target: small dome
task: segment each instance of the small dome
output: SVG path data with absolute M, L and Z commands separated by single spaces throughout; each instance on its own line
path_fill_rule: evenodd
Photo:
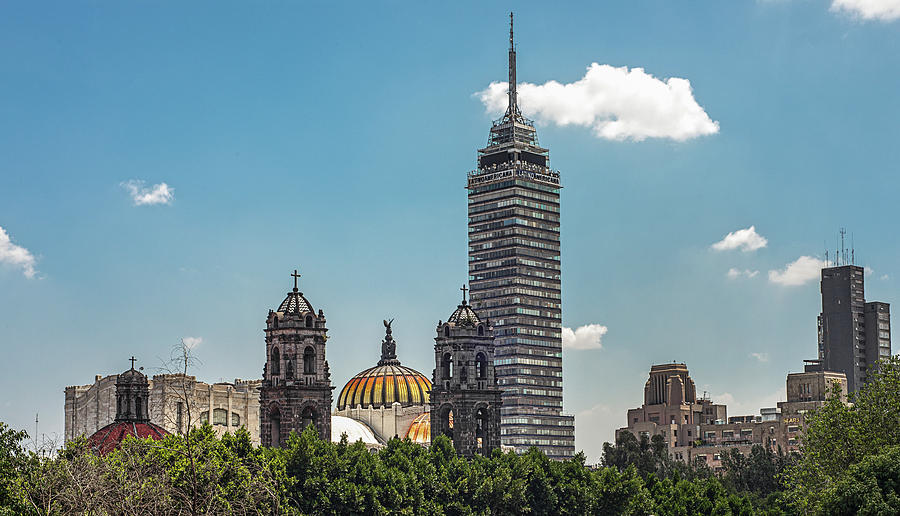
M 88 438 L 88 442 L 92 450 L 102 455 L 114 450 L 119 447 L 121 443 L 126 437 L 131 436 L 139 438 L 150 438 L 154 440 L 160 440 L 170 433 L 154 423 L 119 421 L 105 426 Z
M 481 323 L 481 320 L 468 303 L 463 299 L 462 304 L 458 305 L 457 309 L 453 312 L 448 320 L 449 323 L 453 323 L 457 326 L 467 326 L 474 327 Z
M 431 389 L 431 381 L 421 373 L 413 369 L 397 364 L 387 364 L 373 367 L 360 372 L 348 381 L 338 396 L 337 409 L 352 408 L 359 406 L 364 408 L 373 407 L 390 407 L 393 403 L 398 402 L 404 407 L 416 405 L 425 405 L 429 403 L 429 393 Z
M 342 435 L 346 433 L 349 444 L 357 441 L 362 440 L 364 444 L 379 444 L 373 432 L 368 426 L 361 422 L 348 417 L 333 415 L 331 418 L 331 438 L 332 442 L 340 442 Z
M 405 436 L 405 437 L 418 444 L 430 444 L 431 440 L 431 430 L 430 413 L 426 412 L 416 417 L 411 424 Z M 453 416 L 451 411 L 449 414 L 449 424 L 450 428 L 453 428 Z
M 294 288 L 292 292 L 289 292 L 284 300 L 279 307 L 277 311 L 286 314 L 292 313 L 296 314 L 313 313 L 314 311 L 310 303 L 298 289 Z

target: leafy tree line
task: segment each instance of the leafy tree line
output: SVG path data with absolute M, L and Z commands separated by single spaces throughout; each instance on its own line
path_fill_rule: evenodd
M 524 455 L 495 451 L 490 457 L 458 458 L 449 439 L 438 437 L 429 449 L 398 438 L 374 452 L 359 443 L 321 441 L 312 429 L 290 438 L 283 449 L 254 447 L 245 429 L 218 439 L 209 424 L 191 431 L 188 436 L 171 435 L 160 441 L 129 439 L 117 450 L 102 457 L 91 452 L 84 439 L 71 442 L 53 456 L 43 456 L 24 450 L 25 432 L 13 431 L 0 421 L 0 514 L 159 514 L 163 515 L 232 514 L 612 514 L 688 515 L 693 514 L 900 514 L 900 360 L 894 358 L 881 364 L 870 381 L 845 405 L 836 392 L 816 413 L 808 414 L 801 455 L 790 456 L 755 446 L 747 456 L 734 449 L 723 455 L 724 472 L 717 476 L 703 463 L 689 465 L 669 458 L 664 441 L 621 434 L 615 444 L 605 444 L 601 468 L 588 468 L 582 454 L 563 462 L 551 461 L 535 449 Z

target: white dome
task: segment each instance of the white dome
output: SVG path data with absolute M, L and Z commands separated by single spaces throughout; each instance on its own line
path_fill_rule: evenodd
M 331 417 L 331 438 L 332 442 L 340 442 L 342 434 L 347 434 L 348 442 L 353 443 L 361 439 L 364 444 L 370 444 L 375 445 L 379 444 L 372 430 L 365 424 L 349 417 L 333 415 Z

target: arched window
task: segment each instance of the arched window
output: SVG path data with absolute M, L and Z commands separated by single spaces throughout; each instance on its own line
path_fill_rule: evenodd
M 445 337 L 449 337 L 450 335 L 450 330 L 449 326 L 445 326 L 444 329 L 444 335 Z
M 273 328 L 277 329 L 279 326 L 279 321 L 277 315 L 273 317 Z
M 478 336 L 484 336 L 484 327 L 481 325 L 479 325 L 477 330 Z
M 241 419 L 239 414 L 232 411 L 231 416 L 231 426 L 237 427 L 241 426 Z
M 452 406 L 446 406 L 441 409 L 440 418 L 440 425 L 439 432 L 444 435 L 448 436 L 452 441 L 453 437 L 453 417 Z
M 312 328 L 313 326 L 313 317 L 309 315 L 308 315 L 305 320 L 305 324 L 307 328 Z
M 460 374 L 460 378 L 462 383 L 466 383 L 467 381 L 467 372 L 468 368 L 466 366 L 465 362 L 461 359 L 458 365 Z
M 294 377 L 294 369 L 293 362 L 292 360 L 288 360 L 286 364 L 286 378 L 291 379 Z
M 217 408 L 213 410 L 213 419 L 212 424 L 214 425 L 227 426 L 227 418 L 228 414 L 227 410 L 221 408 Z
M 450 380 L 452 377 L 452 357 L 450 353 L 445 353 L 442 358 L 441 364 L 442 370 L 442 376 L 444 380 Z
M 275 408 L 270 409 L 269 422 L 270 420 L 270 438 L 272 447 L 280 447 L 281 441 L 281 415 L 276 406 Z
M 483 408 L 478 408 L 475 416 L 476 428 L 476 450 L 478 453 L 485 454 L 486 450 L 486 441 L 488 422 L 487 411 Z
M 272 367 L 272 375 L 280 375 L 280 354 L 278 348 L 274 346 L 272 353 L 271 359 Z
M 314 374 L 316 370 L 315 357 L 315 350 L 310 346 L 306 346 L 303 357 L 304 365 L 304 374 Z
M 480 352 L 476 356 L 476 364 L 477 378 L 482 379 L 486 378 L 487 370 L 487 363 L 486 358 L 484 353 Z
M 316 429 L 316 415 L 315 410 L 311 407 L 307 407 L 303 409 L 301 416 L 301 426 L 304 431 L 307 426 L 311 425 Z

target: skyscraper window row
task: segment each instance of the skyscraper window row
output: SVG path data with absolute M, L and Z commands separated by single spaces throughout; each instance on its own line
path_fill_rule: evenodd
M 515 216 L 526 217 L 539 220 L 547 220 L 555 222 L 559 222 L 559 215 L 554 213 L 546 213 L 522 207 L 515 207 L 515 208 L 492 211 L 469 217 L 469 224 L 475 224 L 489 220 L 505 219 Z
M 534 228 L 557 233 L 559 232 L 559 224 L 549 224 L 516 217 L 498 222 L 493 222 L 476 226 L 470 225 L 469 230 L 470 233 L 475 233 L 492 230 L 513 225 L 530 228 Z
M 525 199 L 513 195 L 505 194 L 502 199 L 492 202 L 481 202 L 485 200 L 472 203 L 469 209 L 469 214 L 504 208 L 511 206 L 520 206 L 552 212 L 559 213 L 559 206 L 556 204 L 552 204 Z
M 522 368 L 516 368 L 507 366 L 503 369 L 507 375 L 528 375 L 545 378 L 548 377 L 561 377 L 561 371 L 544 369 Z
M 557 252 L 556 258 L 559 259 L 558 254 L 561 248 L 556 244 L 550 244 L 522 238 L 509 238 L 491 242 L 486 242 L 468 246 L 471 252 L 476 252 L 494 248 L 501 248 L 513 246 L 521 246 L 532 247 Z
M 482 291 L 510 285 L 517 285 L 528 286 L 547 289 L 551 291 L 558 292 L 560 286 L 558 281 L 534 280 L 527 278 L 520 278 L 506 278 L 499 280 L 487 281 L 483 281 L 472 287 L 473 289 L 477 289 L 480 297 Z
M 472 296 L 472 299 L 481 300 L 487 300 L 514 295 L 530 296 L 542 299 L 550 299 L 561 300 L 561 294 L 557 291 L 544 291 L 526 288 L 513 287 L 503 289 L 493 292 L 480 292 L 478 296 Z
M 553 280 L 559 280 L 559 273 L 555 272 L 549 272 L 521 267 L 512 267 L 512 268 L 480 272 L 476 274 L 470 274 L 470 279 L 474 281 L 496 278 L 513 275 L 522 275 L 539 278 L 543 278 Z
M 470 231 L 470 243 L 490 239 L 495 239 L 499 237 L 505 237 L 515 235 L 523 236 L 542 240 L 551 245 L 559 246 L 558 232 L 549 232 L 535 231 L 527 228 L 517 227 L 511 227 L 511 228 L 483 233 L 474 233 Z
M 538 356 L 550 358 L 557 358 L 562 359 L 562 352 L 557 350 L 537 349 L 532 349 L 521 346 L 502 346 L 504 347 L 495 354 L 495 356 Z
M 493 268 L 517 266 L 517 265 L 543 269 L 559 270 L 560 266 L 558 262 L 552 261 L 538 261 L 522 257 L 515 256 L 503 260 L 475 261 L 471 263 L 472 270 L 481 270 Z
M 494 298 L 487 300 L 481 300 L 478 305 L 483 308 L 493 308 L 506 305 L 515 304 L 521 304 L 532 307 L 543 308 L 547 308 L 560 310 L 562 305 L 558 302 L 541 300 L 540 298 L 526 297 L 516 297 L 512 298 L 506 297 L 501 298 Z
M 560 429 L 547 429 L 523 427 L 516 426 L 501 430 L 501 435 L 524 435 L 547 436 L 564 436 L 573 435 L 572 430 Z
M 561 328 L 561 323 L 558 321 L 544 321 L 526 316 L 514 316 L 503 319 L 490 316 L 494 325 L 501 326 L 511 324 L 519 326 L 532 326 L 538 328 Z
M 551 196 L 547 199 L 558 204 L 558 193 L 560 187 L 556 186 L 545 185 L 523 180 L 518 179 L 514 180 L 502 181 L 470 188 L 470 203 L 474 202 L 478 202 L 480 194 L 501 190 L 509 191 L 508 187 L 520 187 L 532 192 L 545 192 L 553 194 L 557 194 L 555 198 Z
M 498 379 L 498 383 L 501 385 L 529 385 L 547 387 L 553 387 L 562 388 L 562 381 L 544 378 L 532 378 L 522 377 L 520 378 L 508 378 Z
M 549 329 L 525 328 L 504 328 L 502 333 L 498 335 L 514 335 L 518 334 L 550 338 L 559 339 L 561 338 L 560 331 Z
M 479 254 L 472 254 L 469 258 L 470 263 L 499 258 L 519 256 L 524 256 L 538 258 L 549 261 L 551 263 L 559 263 L 559 252 L 552 250 L 524 248 L 508 247 L 495 251 L 483 252 Z
M 561 390 L 554 391 L 543 389 L 509 387 L 505 387 L 504 391 L 513 394 L 531 396 L 539 396 L 555 398 L 561 398 Z
M 530 365 L 548 367 L 559 367 L 557 364 L 550 360 L 540 359 L 536 359 L 521 357 L 513 357 L 511 358 L 505 358 L 494 362 L 496 366 L 510 365 L 514 364 L 521 365 Z

